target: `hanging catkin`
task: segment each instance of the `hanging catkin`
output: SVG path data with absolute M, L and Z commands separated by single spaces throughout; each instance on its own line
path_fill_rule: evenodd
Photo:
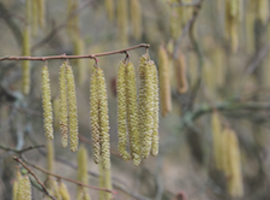
M 98 88 L 99 108 L 99 116 L 100 128 L 101 148 L 101 152 L 102 162 L 104 170 L 106 170 L 110 169 L 110 151 L 109 132 L 109 125 L 108 106 L 107 93 L 105 80 L 104 75 L 104 73 L 102 69 L 98 68 L 97 70 Z
M 68 143 L 68 113 L 67 94 L 67 83 L 66 74 L 67 64 L 65 61 L 60 67 L 59 79 L 60 101 L 60 118 L 59 120 L 60 124 L 61 140 L 61 144 L 63 148 L 67 147 Z
M 47 140 L 47 171 L 52 172 L 54 172 L 54 145 L 52 140 Z
M 177 88 L 179 93 L 182 94 L 186 92 L 187 92 L 188 88 L 188 83 L 186 75 L 186 62 L 184 54 L 180 51 L 179 50 L 179 54 L 177 59 L 175 60 L 174 61 L 175 74 L 177 83 Z
M 111 176 L 111 172 L 110 168 L 109 170 L 104 170 L 100 162 L 99 167 L 99 188 L 103 188 L 105 189 L 112 190 Z M 108 192 L 100 191 L 99 192 L 99 199 L 106 200 L 110 200 L 112 198 L 112 194 Z
M 31 83 L 30 74 L 30 61 L 28 60 L 23 60 L 22 63 L 22 90 L 24 95 L 25 95 L 29 94 L 30 88 L 30 81 Z M 22 51 L 22 55 L 25 56 L 30 56 L 30 40 L 29 27 L 27 24 L 24 28 L 23 33 L 23 38 Z M 28 2 L 30 0 L 26 1 Z
M 60 182 L 59 187 L 59 192 L 61 196 L 62 200 L 70 200 L 70 196 L 68 190 L 66 186 L 63 182 Z
M 19 192 L 19 185 L 21 178 L 21 174 L 19 170 L 18 170 L 16 174 L 16 179 L 13 185 L 12 198 L 12 200 L 20 200 L 18 196 Z
M 117 21 L 119 29 L 119 34 L 122 47 L 126 46 L 128 43 L 128 17 L 127 8 L 128 10 L 127 2 L 129 1 L 125 0 L 117 0 Z
M 77 162 L 78 164 L 78 170 L 77 179 L 80 183 L 81 182 L 85 184 L 88 184 L 88 156 L 87 149 L 82 145 L 81 144 L 78 152 Z
M 130 13 L 132 29 L 133 30 L 132 33 L 135 39 L 139 40 L 141 39 L 142 31 L 142 22 L 141 5 L 139 0 L 131 0 L 130 3 Z
M 58 184 L 55 179 L 50 178 L 49 183 L 50 184 L 49 187 L 52 192 L 51 191 L 52 195 L 53 196 L 57 199 L 61 199 L 61 196 Z
M 45 134 L 47 138 L 52 140 L 54 138 L 53 127 L 53 118 L 52 109 L 51 98 L 50 85 L 49 72 L 47 67 L 45 64 L 42 69 L 42 94 L 43 110 L 44 126 Z
M 152 156 L 156 156 L 158 155 L 159 147 L 159 137 L 158 133 L 159 123 L 159 96 L 158 79 L 158 75 L 156 67 L 154 63 L 152 61 L 151 69 L 152 67 L 153 81 L 153 87 L 154 97 L 153 102 L 154 100 L 153 122 L 153 126 L 152 141 L 151 154 Z
M 76 200 L 91 200 L 91 199 L 88 193 L 87 194 L 87 189 L 85 188 L 80 188 L 80 190 L 77 196 Z
M 213 149 L 215 165 L 218 170 L 222 170 L 222 163 L 221 156 L 222 158 L 221 151 L 221 139 L 222 141 L 221 134 L 221 124 L 220 120 L 219 115 L 216 111 L 214 111 L 211 117 L 212 134 L 213 140 Z
M 118 106 L 117 104 L 118 112 L 118 141 L 119 139 L 118 146 L 118 150 L 121 157 L 125 160 L 130 160 L 130 156 L 126 149 L 127 147 L 127 125 L 126 121 L 127 113 L 126 99 L 127 101 L 126 94 L 126 80 L 127 82 L 126 73 L 126 66 L 124 63 L 124 61 L 120 61 L 118 65 L 117 82 L 117 100 Z
M 90 108 L 91 127 L 92 141 L 93 155 L 94 161 L 97 165 L 99 163 L 100 153 L 100 133 L 99 114 L 98 92 L 99 88 L 98 87 L 97 73 L 97 70 L 94 66 L 92 73 L 91 79 L 90 94 Z
M 105 187 L 104 180 L 104 172 L 105 172 L 103 168 L 102 163 L 99 163 L 99 188 L 103 188 Z M 100 190 L 99 193 L 98 197 L 100 198 L 98 199 L 104 199 L 105 195 L 105 192 Z
M 68 98 L 68 102 L 69 120 L 69 130 L 70 144 L 70 148 L 73 152 L 77 151 L 78 147 L 78 126 L 77 107 L 77 101 L 76 96 L 75 83 L 73 73 L 73 71 L 70 65 L 67 65 L 66 74 L 67 82 Z
M 32 8 L 31 11 L 32 11 L 31 15 L 32 13 L 31 20 L 31 32 L 33 37 L 36 37 L 37 33 L 38 21 L 38 1 L 36 0 L 32 0 L 31 4 Z
M 135 70 L 132 63 L 128 63 L 127 65 L 126 78 L 126 94 L 127 112 L 128 132 L 129 134 L 131 151 L 133 162 L 135 165 L 139 165 L 141 161 L 141 156 L 140 158 L 141 153 L 140 134 L 138 128 L 139 122 L 138 115 L 137 94 L 136 79 Z
M 37 4 L 38 16 L 38 21 L 39 27 L 44 28 L 45 26 L 45 0 L 37 0 Z
M 145 100 L 144 112 L 145 112 L 143 129 L 144 133 L 142 147 L 142 158 L 148 158 L 149 156 L 152 144 L 153 130 L 153 122 L 154 103 L 154 95 L 153 80 L 153 76 L 152 69 L 153 61 L 148 61 L 145 67 L 145 82 L 144 86 L 145 86 L 144 90 Z
M 163 45 L 162 44 L 159 48 L 159 74 L 160 86 L 161 104 L 162 115 L 164 118 L 167 114 L 167 113 L 171 111 L 172 105 L 171 95 L 170 76 L 169 62 L 168 57 L 166 51 Z
M 87 69 L 85 65 L 85 60 L 83 59 L 76 59 L 75 62 L 76 60 L 75 64 L 78 70 L 78 74 L 79 84 L 81 86 L 85 83 L 87 76 L 86 76 L 87 74 L 86 69 Z M 74 54 L 76 55 L 80 55 L 84 54 L 84 46 L 83 39 L 79 37 L 74 42 Z
M 145 72 L 146 64 L 149 59 L 149 57 L 147 54 L 143 54 L 145 55 L 141 56 L 139 64 L 139 75 L 140 79 L 139 94 L 139 125 L 140 137 L 141 145 L 142 145 L 144 137 L 144 129 L 145 111 L 145 104 L 146 106 L 145 98 L 146 100 L 145 91 Z
M 229 162 L 228 161 L 229 166 L 227 174 L 227 177 L 228 191 L 231 196 L 236 198 L 240 198 L 242 197 L 244 192 L 243 189 L 242 173 L 241 168 L 241 162 L 239 146 L 237 137 L 234 131 L 230 129 L 226 132 L 227 134 L 227 151 Z
M 256 1 L 257 5 L 257 13 L 258 17 L 264 25 L 267 23 L 269 16 L 269 0 L 258 0 Z
M 31 184 L 28 176 L 26 175 L 22 177 L 21 178 L 19 182 L 18 192 L 17 197 L 18 200 L 32 200 Z
M 60 111 L 59 113 L 60 107 L 60 103 L 59 98 L 54 98 L 53 101 L 53 109 L 54 117 L 53 115 L 54 121 L 54 125 L 55 129 L 59 129 L 59 119 Z
M 112 21 L 114 20 L 114 0 L 105 0 L 105 7 L 107 12 L 108 18 L 111 22 Z
M 183 8 L 179 6 L 180 7 L 175 7 L 171 6 L 170 23 L 170 29 L 172 38 L 177 39 L 179 36 L 182 30 L 182 16 Z M 178 3 L 178 1 L 176 0 L 174 0 L 170 2 L 173 3 Z

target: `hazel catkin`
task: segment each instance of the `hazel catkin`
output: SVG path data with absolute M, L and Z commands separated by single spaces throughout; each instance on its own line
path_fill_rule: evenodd
M 108 18 L 111 22 L 112 21 L 114 20 L 114 0 L 105 0 L 105 7 L 107 12 Z
M 30 90 L 31 77 L 30 76 L 31 73 L 30 68 L 30 61 L 28 60 L 23 60 L 22 63 L 22 91 L 24 95 L 25 95 L 29 94 Z M 30 56 L 30 38 L 29 27 L 27 24 L 24 28 L 23 33 L 22 51 L 22 55 L 25 56 Z M 29 0 L 27 0 L 28 3 Z
M 131 19 L 132 31 L 133 29 L 132 33 L 135 39 L 139 40 L 141 39 L 142 31 L 142 18 L 140 1 L 138 0 L 131 0 L 130 3 L 130 13 Z
M 78 123 L 77 108 L 77 104 L 76 91 L 74 78 L 73 71 L 70 65 L 67 65 L 66 73 L 67 83 L 68 97 L 68 101 L 69 121 L 69 129 L 70 147 L 71 151 L 75 152 L 78 148 Z
M 136 79 L 135 70 L 132 63 L 128 63 L 127 65 L 126 78 L 126 100 L 127 112 L 128 132 L 129 134 L 131 151 L 133 162 L 135 165 L 139 165 L 141 161 L 141 155 L 140 157 L 141 152 L 140 135 L 138 127 L 139 126 L 138 111 L 137 98 L 137 94 Z
M 213 149 L 215 165 L 218 170 L 222 170 L 222 165 L 221 156 L 222 158 L 221 151 L 221 139 L 222 141 L 221 134 L 221 124 L 219 116 L 220 115 L 216 112 L 218 111 L 214 111 L 211 117 L 212 134 L 213 140 Z
M 88 184 L 88 156 L 87 149 L 82 145 L 80 145 L 78 153 L 77 161 L 78 165 L 78 169 L 77 180 L 85 184 Z
M 117 100 L 118 106 L 117 104 L 118 112 L 118 141 L 119 139 L 118 146 L 118 150 L 121 157 L 125 160 L 130 160 L 130 154 L 126 151 L 127 145 L 127 125 L 126 121 L 127 115 L 127 107 L 126 103 L 127 98 L 126 93 L 127 92 L 126 87 L 127 78 L 126 75 L 126 66 L 124 63 L 124 61 L 120 61 L 118 66 L 117 81 Z
M 187 92 L 188 88 L 189 88 L 187 79 L 186 74 L 186 62 L 184 54 L 180 51 L 179 50 L 179 54 L 177 59 L 175 61 L 174 59 L 175 76 L 176 74 L 177 88 L 179 93 L 182 94 L 186 92 Z
M 52 140 L 47 140 L 47 171 L 52 172 L 54 171 L 54 145 Z
M 99 114 L 99 105 L 98 98 L 99 100 L 98 93 L 99 88 L 98 88 L 97 69 L 95 68 L 93 68 L 93 72 L 91 77 L 90 96 L 90 109 L 91 129 L 92 141 L 93 155 L 94 161 L 97 165 L 99 163 L 100 155 L 100 133 Z
M 156 156 L 158 155 L 159 147 L 159 136 L 158 132 L 159 124 L 159 93 L 158 80 L 158 76 L 156 67 L 154 63 L 152 61 L 151 69 L 152 67 L 153 81 L 153 91 L 154 95 L 153 100 L 154 107 L 153 116 L 153 125 L 152 130 L 153 128 L 152 139 L 151 154 L 152 156 Z
M 67 147 L 68 143 L 68 112 L 67 93 L 67 79 L 66 75 L 67 63 L 65 62 L 60 66 L 59 81 L 59 85 L 60 95 L 59 93 L 60 101 L 60 116 L 59 120 L 60 124 L 61 142 L 61 144 L 63 148 Z
M 38 23 L 41 28 L 44 28 L 45 26 L 45 0 L 37 0 L 37 10 L 39 11 L 38 14 Z
M 117 21 L 119 29 L 119 32 L 121 44 L 123 47 L 127 45 L 128 43 L 128 15 L 127 10 L 128 12 L 128 7 L 127 5 L 128 1 L 126 0 L 117 0 Z
M 51 140 L 54 138 L 53 127 L 53 118 L 52 109 L 51 98 L 50 85 L 49 72 L 47 67 L 45 64 L 42 69 L 42 94 L 43 110 L 44 124 L 45 134 L 47 138 Z
M 169 62 L 168 58 L 167 53 L 163 45 L 161 45 L 159 49 L 159 73 L 160 87 L 161 105 L 162 115 L 164 118 L 167 114 L 167 113 L 171 111 L 172 105 L 171 95 L 170 76 L 170 69 Z
M 106 85 L 104 75 L 104 73 L 102 69 L 98 68 L 97 71 L 98 86 L 99 90 L 98 89 L 99 105 L 99 116 L 100 128 L 101 148 L 101 152 L 102 162 L 104 170 L 106 170 L 110 169 L 110 150 L 109 131 L 109 124 L 108 107 L 108 103 Z
M 60 182 L 59 187 L 59 192 L 61 196 L 62 200 L 70 200 L 70 196 L 68 190 L 66 186 L 63 182 Z
M 19 185 L 18 189 L 17 198 L 19 200 L 31 200 L 32 198 L 31 185 L 29 177 L 26 175 L 22 177 L 21 178 L 19 182 L 18 181 Z

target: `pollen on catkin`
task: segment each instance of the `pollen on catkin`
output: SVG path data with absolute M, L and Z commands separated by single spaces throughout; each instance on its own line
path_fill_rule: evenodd
M 142 16 L 141 9 L 140 0 L 131 0 L 130 3 L 130 13 L 132 29 L 132 33 L 135 39 L 139 40 L 141 39 L 142 31 Z
M 69 121 L 69 129 L 70 147 L 71 151 L 75 152 L 78 148 L 78 123 L 77 108 L 77 104 L 76 91 L 74 78 L 73 71 L 70 65 L 67 65 L 66 76 L 67 80 L 68 100 Z
M 108 107 L 108 103 L 106 85 L 103 69 L 99 68 L 97 70 L 98 88 L 100 89 L 98 90 L 99 104 L 99 120 L 100 124 L 101 152 L 102 162 L 104 170 L 106 170 L 110 169 L 110 153 L 109 124 Z
M 54 127 L 57 129 L 59 129 L 59 121 L 60 111 L 59 113 L 60 107 L 60 103 L 59 98 L 54 98 L 53 101 L 53 109 L 54 117 L 53 115 L 54 121 Z
M 47 67 L 45 64 L 42 69 L 42 94 L 43 110 L 44 126 L 45 134 L 47 138 L 51 140 L 54 138 L 53 127 L 53 117 L 51 99 L 50 85 L 49 72 Z
M 117 0 L 117 21 L 119 29 L 119 33 L 121 44 L 123 47 L 127 45 L 128 43 L 128 4 L 127 6 L 128 1 L 126 0 Z
M 18 200 L 30 200 L 32 199 L 32 195 L 30 179 L 29 179 L 28 175 L 26 175 L 22 177 L 21 178 L 19 182 L 19 185 L 17 197 Z
M 144 126 L 143 124 L 144 130 L 144 136 L 142 145 L 142 158 L 148 158 L 149 156 L 152 144 L 153 130 L 153 124 L 154 100 L 154 95 L 153 80 L 153 76 L 152 69 L 151 65 L 153 65 L 152 61 L 148 61 L 145 67 L 145 92 L 144 90 L 145 96 L 145 103 L 144 110 L 145 114 L 144 119 Z
M 60 116 L 59 120 L 60 126 L 61 140 L 61 144 L 63 148 L 67 147 L 68 143 L 68 114 L 67 91 L 67 79 L 66 75 L 67 63 L 65 62 L 60 66 L 59 81 L 59 87 L 60 95 L 59 93 L 60 103 Z
M 78 156 L 77 159 L 78 167 L 77 180 L 85 184 L 88 184 L 88 156 L 87 149 L 82 145 L 81 144 L 78 152 Z
M 175 76 L 176 74 L 177 88 L 179 93 L 182 94 L 186 92 L 187 92 L 188 88 L 189 88 L 187 79 L 186 74 L 186 62 L 184 54 L 180 51 L 179 50 L 179 54 L 177 59 L 175 61 L 174 59 Z
M 126 74 L 126 96 L 127 116 L 128 130 L 130 141 L 131 152 L 134 165 L 139 165 L 141 161 L 141 148 L 139 128 L 138 108 L 137 99 L 137 94 L 136 79 L 135 70 L 132 63 L 128 63 L 127 65 Z
M 22 63 L 22 91 L 24 95 L 25 95 L 29 94 L 30 90 L 30 84 L 31 80 L 30 73 L 30 61 L 28 60 L 23 60 Z M 22 55 L 25 56 L 30 56 L 30 38 L 29 27 L 27 24 L 24 28 L 23 33 L 22 51 Z M 28 2 L 30 0 L 26 1 Z
M 154 97 L 153 102 L 154 100 L 153 122 L 153 126 L 152 141 L 151 154 L 152 156 L 156 156 L 158 155 L 159 147 L 159 136 L 158 132 L 159 124 L 159 94 L 158 79 L 158 75 L 156 67 L 154 63 L 152 61 L 151 69 L 152 67 L 153 81 L 153 87 Z
M 126 74 L 126 66 L 124 62 L 125 61 L 120 61 L 118 65 L 117 82 L 117 100 L 118 106 L 117 104 L 118 112 L 118 141 L 119 139 L 118 146 L 118 151 L 121 157 L 125 160 L 130 160 L 130 154 L 126 151 L 127 145 L 127 125 L 126 121 L 127 115 L 127 107 L 126 103 L 127 98 L 126 93 L 127 92 L 126 87 L 126 83 L 127 79 Z
M 22 177 L 20 172 L 21 171 L 17 170 L 15 182 L 14 181 L 13 187 L 12 200 L 20 200 L 19 195 L 19 188 L 20 182 Z
M 61 196 L 62 200 L 70 200 L 70 196 L 68 190 L 66 186 L 63 182 L 60 182 L 59 187 L 59 192 Z
M 54 171 L 54 145 L 52 140 L 47 140 L 47 171 L 52 172 Z
M 111 21 L 115 20 L 114 19 L 114 5 L 115 7 L 114 2 L 114 0 L 105 0 L 105 6 L 107 13 L 108 19 Z
M 221 144 L 222 140 L 221 135 L 221 124 L 219 116 L 220 115 L 216 112 L 218 111 L 214 111 L 211 117 L 212 134 L 213 140 L 213 149 L 215 165 L 216 169 L 221 170 L 222 170 L 222 163 L 221 156 L 222 158 L 221 151 Z
M 98 92 L 99 88 L 98 87 L 97 70 L 94 66 L 92 73 L 90 84 L 90 111 L 91 129 L 92 141 L 93 155 L 94 161 L 97 165 L 99 163 L 100 157 L 100 132 L 99 115 L 99 111 Z
M 170 76 L 170 69 L 169 62 L 168 58 L 167 53 L 163 45 L 162 44 L 159 48 L 159 73 L 160 87 L 161 105 L 162 115 L 164 118 L 167 114 L 167 113 L 171 111 L 172 105 L 171 95 Z

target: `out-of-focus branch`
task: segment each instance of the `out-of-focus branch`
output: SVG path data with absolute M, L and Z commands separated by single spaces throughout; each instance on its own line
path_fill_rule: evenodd
M 7 151 L 9 151 L 13 152 L 17 154 L 21 154 L 28 151 L 39 148 L 41 148 L 45 147 L 44 145 L 30 146 L 26 148 L 21 150 L 17 150 L 13 148 L 8 147 L 4 147 L 6 146 L 0 144 L 0 149 Z
M 52 200 L 56 200 L 48 191 L 42 182 L 40 181 L 39 180 L 37 177 L 30 168 L 27 167 L 19 158 L 15 157 L 13 159 L 19 163 L 33 176 L 37 182 L 42 188 L 45 194 L 49 196 Z
M 180 2 L 178 3 L 171 3 L 169 4 L 173 7 L 187 7 L 196 6 L 200 0 L 194 0 L 194 1 L 189 3 L 185 3 L 181 0 L 177 0 Z
M 21 32 L 19 28 L 14 22 L 12 18 L 11 16 L 10 18 L 10 14 L 9 11 L 5 8 L 4 4 L 0 2 L 0 18 L 2 18 L 6 23 L 8 27 L 9 27 L 13 34 L 16 40 L 18 45 L 21 46 L 22 42 L 22 36 Z

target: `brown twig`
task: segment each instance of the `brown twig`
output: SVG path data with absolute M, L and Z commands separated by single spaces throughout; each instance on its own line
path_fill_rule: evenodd
M 95 59 L 98 57 L 100 57 L 114 54 L 125 53 L 125 52 L 139 48 L 149 48 L 150 46 L 149 44 L 141 43 L 141 44 L 131 47 L 126 48 L 124 49 L 106 52 L 93 54 L 83 55 L 64 55 L 66 54 L 59 55 L 34 57 L 30 56 L 5 56 L 0 58 L 0 61 L 9 60 L 30 60 L 43 61 L 55 59 L 79 59 L 86 58 Z
M 30 146 L 24 149 L 20 150 L 13 149 L 8 147 L 6 147 L 0 144 L 0 149 L 7 151 L 9 151 L 19 154 L 21 154 L 27 151 L 38 148 L 42 148 L 46 146 L 43 145 L 33 146 Z
M 103 188 L 101 188 L 85 184 L 81 182 L 75 180 L 60 176 L 61 175 L 57 175 L 46 170 L 27 161 L 23 158 L 23 161 L 27 164 L 40 171 L 46 174 L 54 177 L 58 179 L 64 180 L 78 185 L 81 186 L 86 187 L 92 189 L 99 190 L 111 193 L 114 195 L 118 194 L 117 193 L 116 191 Z
M 13 159 L 22 165 L 35 179 L 38 184 L 42 187 L 42 189 L 46 195 L 50 197 L 52 200 L 56 200 L 47 190 L 43 183 L 39 181 L 39 180 L 36 175 L 32 172 L 32 170 L 25 165 L 19 158 L 15 157 L 13 157 Z

